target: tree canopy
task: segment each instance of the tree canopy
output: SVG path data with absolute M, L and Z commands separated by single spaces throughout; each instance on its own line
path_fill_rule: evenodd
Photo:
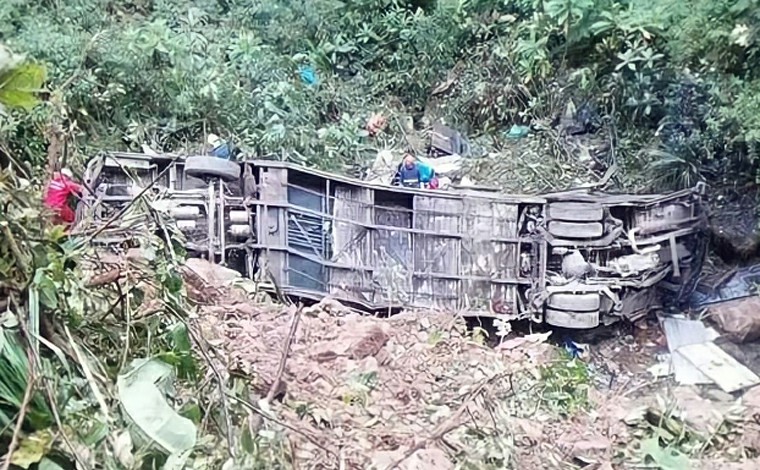
M 681 186 L 730 171 L 754 179 L 756 143 L 759 134 L 757 37 L 760 11 L 755 0 L 665 0 L 449 0 L 427 1 L 381 0 L 260 0 L 165 0 L 33 2 L 10 0 L 0 5 L 0 38 L 12 49 L 48 67 L 47 100 L 23 120 L 16 111 L 3 119 L 0 134 L 8 150 L 38 164 L 48 139 L 42 130 L 55 118 L 68 153 L 79 154 L 104 149 L 139 149 L 144 142 L 167 152 L 199 144 L 208 131 L 231 137 L 252 154 L 281 154 L 292 160 L 338 170 L 365 161 L 379 143 L 369 141 L 362 125 L 373 111 L 408 113 L 417 120 L 443 118 L 472 135 L 495 135 L 513 125 L 555 121 L 569 100 L 592 109 L 591 118 L 614 125 L 620 159 L 634 172 L 652 171 L 662 186 Z M 309 86 L 298 75 L 305 66 L 314 68 L 318 82 Z

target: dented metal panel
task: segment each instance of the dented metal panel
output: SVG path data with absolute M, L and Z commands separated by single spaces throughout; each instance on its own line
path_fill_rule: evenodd
M 372 301 L 372 276 L 368 271 L 372 266 L 372 233 L 368 227 L 373 221 L 373 194 L 371 190 L 360 186 L 337 184 L 334 188 L 334 196 L 332 200 L 332 227 L 333 249 L 330 261 L 337 266 L 329 267 L 329 293 L 334 296 L 364 303 Z
M 600 313 L 598 310 L 590 312 L 576 312 L 572 311 L 558 310 L 547 308 L 545 315 L 546 322 L 552 325 L 565 328 L 576 329 L 588 329 L 597 327 L 600 323 Z
M 456 310 L 459 294 L 459 283 L 461 247 L 460 249 L 461 232 L 462 202 L 457 199 L 439 199 L 434 197 L 418 196 L 414 198 L 413 226 L 425 232 L 413 234 L 414 256 L 414 280 L 413 305 L 424 307 L 434 305 L 451 310 Z
M 549 228 L 549 233 L 560 238 L 575 239 L 588 239 L 600 237 L 604 234 L 604 228 L 602 223 L 596 222 L 585 223 L 557 221 L 550 221 L 548 226 Z
M 381 305 L 405 305 L 412 300 L 412 281 L 413 267 L 412 244 L 412 233 L 408 230 L 396 230 L 392 228 L 411 229 L 412 219 L 412 214 L 411 210 L 399 203 L 389 203 L 385 205 L 375 207 L 374 215 L 376 227 L 372 234 L 373 284 L 373 303 Z

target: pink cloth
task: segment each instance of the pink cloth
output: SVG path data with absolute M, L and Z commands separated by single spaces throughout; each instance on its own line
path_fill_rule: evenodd
M 69 202 L 71 196 L 80 197 L 82 192 L 82 187 L 71 179 L 57 172 L 54 177 L 48 184 L 44 198 L 44 204 L 55 212 L 59 220 L 58 221 L 70 226 L 75 220 L 75 211 L 70 207 Z

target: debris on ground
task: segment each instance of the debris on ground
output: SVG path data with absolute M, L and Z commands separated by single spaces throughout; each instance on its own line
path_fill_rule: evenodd
M 245 282 L 204 261 L 190 262 L 196 276 L 187 282 L 190 294 L 200 306 L 192 322 L 215 352 L 226 375 L 247 377 L 253 398 L 277 420 L 256 427 L 263 436 L 274 436 L 273 429 L 283 433 L 290 461 L 307 468 L 427 469 L 432 468 L 564 468 L 568 465 L 614 468 L 621 462 L 683 464 L 696 468 L 701 461 L 738 462 L 742 454 L 760 447 L 760 430 L 753 420 L 760 412 L 760 386 L 749 387 L 741 400 L 718 388 L 723 376 L 681 352 L 691 345 L 712 348 L 716 332 L 696 321 L 673 317 L 663 319 L 664 335 L 656 323 L 638 322 L 635 332 L 610 337 L 601 344 L 587 344 L 576 336 L 553 336 L 551 332 L 509 335 L 490 348 L 476 329 L 468 331 L 462 318 L 410 310 L 388 318 L 363 315 L 329 297 L 307 308 L 246 300 Z M 658 362 L 669 367 L 672 355 L 680 358 L 713 385 L 671 387 L 661 373 L 654 383 L 647 369 Z M 667 350 L 666 337 L 676 346 L 670 355 L 657 351 Z M 607 369 L 615 380 L 598 382 Z M 250 313 L 237 315 L 240 305 L 247 305 Z
M 678 349 L 675 354 L 684 357 L 702 373 L 726 392 L 731 393 L 759 384 L 760 378 L 751 371 L 712 342 L 708 342 L 686 345 Z
M 436 463 L 436 467 L 453 468 L 445 449 L 473 449 L 469 457 L 477 460 L 479 452 L 493 452 L 470 434 L 475 431 L 495 442 L 511 440 L 510 414 L 499 400 L 524 393 L 519 388 L 524 380 L 519 377 L 537 369 L 549 346 L 541 342 L 527 342 L 518 347 L 498 351 L 469 341 L 463 323 L 444 316 L 403 313 L 388 319 L 379 319 L 351 313 L 337 318 L 323 310 L 302 316 L 283 375 L 286 392 L 279 414 L 306 436 L 291 435 L 297 461 L 314 463 L 324 459 L 326 468 L 334 468 L 338 464 L 330 454 L 342 449 L 348 468 L 389 468 L 390 462 L 407 463 L 408 468 L 431 468 L 413 465 L 414 461 Z M 263 396 L 276 381 L 283 343 L 287 341 L 294 309 L 264 309 L 252 318 L 228 319 L 214 310 L 202 309 L 199 321 L 206 331 L 213 331 L 223 340 L 227 367 L 233 372 L 253 377 L 253 388 Z
M 370 183 L 379 184 L 389 184 L 398 169 L 400 158 L 398 154 L 386 149 L 378 152 L 373 162 L 367 171 L 367 173 L 364 179 Z
M 726 352 L 713 342 L 719 335 L 711 328 L 706 328 L 701 321 L 682 318 L 666 317 L 663 321 L 663 326 L 667 339 L 672 365 L 676 380 L 680 384 L 685 385 L 708 384 L 716 383 L 725 392 L 730 393 L 756 385 L 760 383 L 760 379 L 757 375 Z
M 374 113 L 369 119 L 367 123 L 366 128 L 368 132 L 371 137 L 375 137 L 386 128 L 387 124 L 387 118 L 383 115 L 379 113 Z
M 314 86 L 319 84 L 319 79 L 316 71 L 313 66 L 304 64 L 300 66 L 298 71 L 301 82 L 309 86 Z
M 708 384 L 713 382 L 707 377 L 683 355 L 678 353 L 679 348 L 690 345 L 703 343 L 715 339 L 718 335 L 713 330 L 706 328 L 702 322 L 683 318 L 667 317 L 662 321 L 662 326 L 667 339 L 668 348 L 670 352 L 672 365 L 676 380 L 680 384 L 685 385 Z
M 429 155 L 433 158 L 456 155 L 466 157 L 470 157 L 470 145 L 466 138 L 459 132 L 439 122 L 433 124 L 430 136 Z
M 757 294 L 756 287 L 760 278 L 760 265 L 752 265 L 740 268 L 735 267 L 718 269 L 711 273 L 707 271 L 702 275 L 696 289 L 692 294 L 690 301 L 691 307 L 695 309 L 729 301 L 743 299 Z
M 291 431 L 288 436 L 295 461 L 309 464 L 309 468 L 325 468 L 454 468 L 455 463 L 503 462 L 494 469 L 515 461 L 540 463 L 546 455 L 534 447 L 538 440 L 553 443 L 543 434 L 557 432 L 549 429 L 549 417 L 539 408 L 542 392 L 536 388 L 542 369 L 555 360 L 558 351 L 547 342 L 549 332 L 507 339 L 493 349 L 468 332 L 463 318 L 424 312 L 404 312 L 386 319 L 358 314 L 331 298 L 307 308 L 255 304 L 256 313 L 245 317 L 232 314 L 237 308 L 230 300 L 230 281 L 203 262 L 193 262 L 193 270 L 210 281 L 192 291 L 201 305 L 195 323 L 206 339 L 220 351 L 229 374 L 251 377 L 251 387 L 259 397 L 273 396 L 270 392 L 282 380 L 282 386 L 271 406 Z M 567 377 L 557 376 L 550 400 L 568 401 L 575 398 L 553 394 L 565 391 Z M 597 455 L 599 445 L 580 445 L 576 452 Z M 562 460 L 562 450 L 555 447 L 557 462 Z M 283 344 L 292 344 L 285 356 Z M 301 315 L 293 332 L 295 315 Z
M 525 137 L 529 134 L 530 130 L 531 129 L 527 126 L 514 124 L 507 133 L 507 137 L 511 139 L 519 139 Z

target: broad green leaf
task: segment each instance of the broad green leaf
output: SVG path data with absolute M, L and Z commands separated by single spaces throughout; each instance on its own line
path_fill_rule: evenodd
M 39 101 L 36 95 L 41 89 L 46 77 L 46 70 L 42 65 L 31 63 L 25 63 L 16 66 L 0 75 L 0 104 L 10 107 L 29 109 L 33 108 Z
M 63 470 L 63 468 L 55 462 L 47 458 L 43 458 L 40 462 L 37 468 L 39 470 Z
M 692 468 L 688 457 L 674 448 L 661 448 L 658 437 L 652 437 L 641 442 L 640 449 L 645 459 L 648 458 L 661 470 L 688 470 Z
M 183 323 L 177 323 L 171 327 L 171 336 L 174 347 L 176 351 L 184 353 L 191 353 L 191 344 L 188 332 L 187 326 Z
M 83 437 L 83 442 L 89 446 L 95 447 L 97 445 L 104 439 L 108 436 L 108 427 L 105 423 L 101 422 L 96 422 L 90 431 Z
M 38 269 L 34 278 L 34 286 L 38 292 L 40 300 L 44 306 L 51 309 L 55 309 L 58 305 L 57 289 L 54 283 L 43 269 Z
M 165 363 L 154 359 L 134 361 L 131 372 L 119 375 L 117 381 L 118 395 L 125 412 L 139 432 L 136 437 L 146 439 L 167 454 L 180 454 L 195 446 L 197 431 L 195 425 L 189 420 L 179 415 L 166 401 L 165 391 L 170 388 L 173 377 L 172 368 Z
M 203 414 L 200 408 L 197 404 L 193 403 L 188 403 L 181 408 L 179 412 L 182 416 L 189 419 L 197 424 L 201 422 Z
M 192 453 L 193 449 L 189 449 L 183 452 L 171 454 L 166 461 L 163 467 L 163 470 L 184 470 L 186 465 L 187 460 Z
M 53 437 L 49 430 L 43 430 L 34 433 L 26 437 L 21 440 L 19 446 L 13 453 L 11 460 L 11 464 L 27 469 L 33 464 L 40 462 L 50 449 L 50 447 L 53 441 Z

